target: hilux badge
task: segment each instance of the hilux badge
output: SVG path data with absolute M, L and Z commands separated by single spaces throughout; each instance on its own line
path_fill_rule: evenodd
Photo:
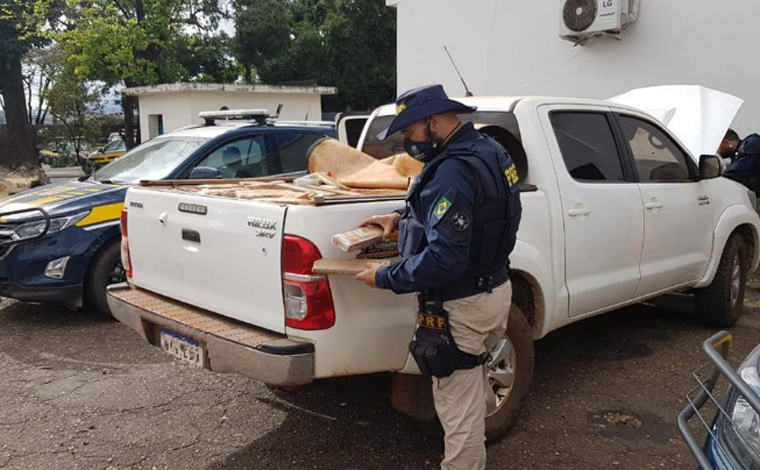
M 256 217 L 248 217 L 248 226 L 256 229 L 255 234 L 257 237 L 274 238 L 277 232 L 276 226 L 277 222 L 274 220 Z

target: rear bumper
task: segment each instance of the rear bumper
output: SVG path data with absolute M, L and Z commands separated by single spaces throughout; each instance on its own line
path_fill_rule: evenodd
M 200 342 L 206 355 L 207 368 L 215 372 L 236 373 L 273 385 L 288 386 L 309 384 L 313 381 L 314 369 L 314 344 L 291 341 L 284 335 L 261 329 L 196 308 L 141 289 L 132 289 L 125 283 L 108 286 L 108 304 L 114 317 L 140 334 L 145 340 L 154 345 L 159 345 L 159 328 L 166 328 Z

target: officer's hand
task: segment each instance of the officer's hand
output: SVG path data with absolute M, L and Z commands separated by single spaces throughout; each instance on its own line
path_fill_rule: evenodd
M 372 288 L 376 288 L 375 276 L 378 269 L 381 265 L 376 263 L 367 263 L 367 269 L 361 272 L 355 276 L 356 281 L 361 281 L 365 283 Z
M 401 217 L 398 213 L 391 213 L 393 214 L 381 215 L 375 215 L 363 221 L 360 225 L 360 227 L 371 226 L 376 226 L 383 229 L 383 239 L 388 240 L 391 234 L 397 229 L 399 221 Z

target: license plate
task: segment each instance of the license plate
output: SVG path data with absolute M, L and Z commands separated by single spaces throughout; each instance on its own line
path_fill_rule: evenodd
M 203 348 L 200 342 L 184 336 L 168 329 L 160 328 L 160 346 L 162 350 L 178 359 L 195 367 L 205 368 L 205 357 Z

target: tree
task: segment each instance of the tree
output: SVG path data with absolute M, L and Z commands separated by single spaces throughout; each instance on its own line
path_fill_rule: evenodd
M 92 137 L 94 132 L 88 124 L 92 124 L 90 119 L 100 107 L 101 91 L 94 85 L 79 81 L 72 70 L 69 68 L 61 74 L 56 82 L 45 96 L 49 103 L 51 115 L 55 118 L 54 123 L 59 125 L 64 129 L 65 142 L 71 146 L 70 150 L 77 155 L 82 155 L 85 145 Z
M 174 49 L 171 53 L 177 57 L 180 65 L 185 69 L 185 79 L 193 81 L 212 83 L 232 83 L 238 79 L 242 71 L 231 55 L 232 40 L 225 32 L 217 35 L 187 35 L 179 37 L 172 44 Z
M 34 11 L 34 2 L 30 0 L 0 0 L 0 69 L 0 88 L 7 125 L 10 154 L 1 156 L 0 165 L 15 169 L 25 165 L 34 165 L 36 158 L 35 138 L 29 120 L 24 89 L 24 80 L 21 58 L 33 47 L 42 43 L 42 39 L 24 29 L 24 17 Z
M 98 80 L 110 85 L 123 83 L 127 87 L 174 82 L 191 77 L 178 51 L 183 51 L 182 43 L 187 44 L 188 31 L 209 32 L 217 30 L 219 17 L 225 13 L 220 9 L 218 0 L 67 0 L 67 9 L 64 15 L 71 23 L 56 34 L 56 38 L 69 55 L 69 62 L 73 65 L 75 74 L 81 79 Z M 122 101 L 125 118 L 125 140 L 129 148 L 134 145 L 136 101 L 134 97 L 125 96 Z
M 288 49 L 291 41 L 292 23 L 290 15 L 290 3 L 286 0 L 238 0 L 236 7 L 236 34 L 233 39 L 233 53 L 244 69 L 244 78 L 247 83 L 256 83 L 257 77 L 253 74 L 254 69 L 268 71 L 276 67 L 275 63 L 283 60 L 288 53 Z
M 236 7 L 236 33 L 233 50 L 238 61 L 249 70 L 256 69 L 256 76 L 248 80 L 272 84 L 300 81 L 315 81 L 321 85 L 338 86 L 339 95 L 325 97 L 325 108 L 337 111 L 370 109 L 395 99 L 396 75 L 396 23 L 395 10 L 385 6 L 385 0 L 238 0 Z
M 28 118 L 29 124 L 40 126 L 45 123 L 49 109 L 46 97 L 49 90 L 63 70 L 66 58 L 62 50 L 54 46 L 29 50 L 22 60 L 23 78 L 25 88 Z

